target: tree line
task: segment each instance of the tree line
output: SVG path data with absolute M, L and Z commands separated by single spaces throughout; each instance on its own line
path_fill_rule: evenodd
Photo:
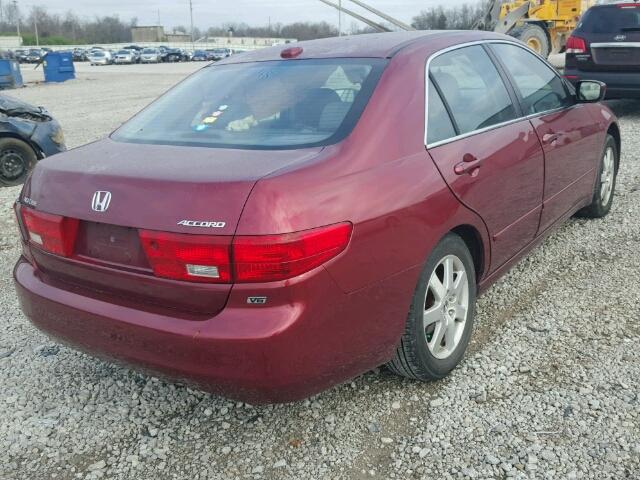
M 0 35 L 16 35 L 19 26 L 25 44 L 35 44 L 36 27 L 40 44 L 81 44 L 122 43 L 131 41 L 131 27 L 138 25 L 137 19 L 123 20 L 116 15 L 97 17 L 91 19 L 81 18 L 70 11 L 64 15 L 49 13 L 45 7 L 32 7 L 27 12 L 20 11 L 19 7 L 9 2 L 2 2 L 0 10 Z M 337 36 L 339 33 L 336 25 L 323 21 L 319 22 L 296 22 L 288 24 L 275 23 L 265 26 L 253 26 L 243 23 L 228 23 L 206 29 L 194 29 L 194 38 L 227 36 L 228 35 L 254 37 L 283 38 L 293 38 L 304 40 Z M 440 29 L 470 29 L 483 14 L 486 0 L 459 6 L 440 6 L 421 11 L 413 18 L 412 25 L 419 30 Z M 369 33 L 373 30 L 369 27 L 363 27 L 353 20 L 343 33 L 352 34 Z M 186 26 L 177 26 L 173 30 L 177 32 L 190 33 Z

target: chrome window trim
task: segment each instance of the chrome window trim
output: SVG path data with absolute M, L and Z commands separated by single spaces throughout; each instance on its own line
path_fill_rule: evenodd
M 590 44 L 591 48 L 640 48 L 640 42 L 618 42 L 614 43 L 610 42 L 604 42 L 602 43 L 594 43 Z
M 431 55 L 427 61 L 425 71 L 425 121 L 424 144 L 426 149 L 430 149 L 493 130 L 523 121 L 559 112 L 572 107 L 562 107 L 532 114 L 527 116 L 518 117 L 512 120 L 462 134 L 436 142 L 428 143 L 429 84 L 430 78 L 429 74 L 432 61 L 442 55 L 456 50 L 477 45 L 506 44 L 515 46 L 524 50 L 541 60 L 560 80 L 564 80 L 557 71 L 549 62 L 538 55 L 525 45 L 519 42 L 506 39 L 493 39 L 470 42 L 452 46 L 438 51 Z M 496 66 L 497 71 L 500 68 Z M 493 59 L 491 60 L 494 65 Z M 507 75 L 511 76 L 508 72 Z

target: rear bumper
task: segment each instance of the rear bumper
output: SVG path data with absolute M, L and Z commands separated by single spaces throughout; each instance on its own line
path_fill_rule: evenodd
M 40 279 L 38 270 L 23 258 L 15 266 L 14 279 L 22 310 L 37 327 L 54 337 L 89 353 L 126 362 L 161 375 L 193 383 L 207 391 L 254 404 L 291 402 L 308 397 L 388 361 L 401 334 L 418 270 L 410 270 L 357 293 L 348 295 L 341 291 L 323 267 L 311 272 L 286 285 L 235 286 L 225 309 L 215 317 L 203 322 L 193 322 L 128 308 L 89 298 L 48 285 Z M 249 306 L 246 296 L 263 295 L 270 299 L 266 306 Z M 384 297 L 384 304 L 371 300 Z
M 640 98 L 640 72 L 625 72 L 603 71 L 583 71 L 578 69 L 566 68 L 564 74 L 574 86 L 578 81 L 585 80 L 595 80 L 603 82 L 607 85 L 607 99 L 626 98 Z

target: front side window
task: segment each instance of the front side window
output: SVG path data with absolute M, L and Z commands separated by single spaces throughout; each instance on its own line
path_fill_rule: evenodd
M 193 75 L 166 94 L 115 132 L 112 138 L 118 141 L 141 143 L 203 146 L 227 148 L 274 149 L 301 148 L 333 144 L 346 137 L 354 127 L 369 99 L 386 64 L 386 59 L 330 59 L 316 60 L 274 61 L 210 66 Z
M 571 103 L 569 95 L 566 90 L 562 79 L 548 66 L 532 53 L 515 45 L 505 44 L 492 44 L 491 46 L 515 82 L 515 87 L 521 96 L 525 115 L 530 115 L 566 107 Z
M 458 49 L 438 56 L 431 62 L 430 75 L 439 87 L 459 129 L 460 135 L 512 120 L 516 118 L 516 112 L 506 87 L 495 66 L 482 46 L 472 46 Z

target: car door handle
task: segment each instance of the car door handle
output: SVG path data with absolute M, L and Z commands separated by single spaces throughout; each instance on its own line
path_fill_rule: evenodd
M 477 173 L 482 163 L 482 160 L 480 160 L 476 157 L 470 154 L 465 154 L 462 162 L 454 166 L 454 171 L 456 175 L 462 175 L 469 174 L 474 176 L 478 174 Z
M 549 145 L 557 142 L 561 135 L 556 133 L 551 132 L 543 135 L 543 143 Z

